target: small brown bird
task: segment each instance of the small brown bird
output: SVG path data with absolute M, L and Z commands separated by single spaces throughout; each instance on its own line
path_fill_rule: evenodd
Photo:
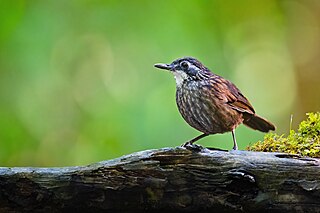
M 233 142 L 233 149 L 238 150 L 235 134 L 235 130 L 237 126 L 243 123 L 250 128 L 264 132 L 271 130 L 275 130 L 275 126 L 270 122 L 256 114 L 252 106 L 247 99 L 233 83 L 213 73 L 198 60 L 191 57 L 185 57 L 176 60 L 169 64 L 155 64 L 154 66 L 157 68 L 168 70 L 174 75 L 176 82 L 176 102 L 180 113 L 187 123 L 194 128 L 202 132 L 202 134 L 185 143 L 185 145 L 192 144 L 200 139 L 209 135 L 219 133 L 232 132 Z

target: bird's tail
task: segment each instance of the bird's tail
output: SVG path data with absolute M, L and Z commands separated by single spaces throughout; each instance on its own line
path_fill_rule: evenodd
M 276 128 L 272 123 L 265 119 L 259 116 L 254 114 L 255 115 L 248 114 L 244 114 L 243 116 L 244 120 L 243 123 L 247 126 L 255 130 L 258 130 L 263 132 L 267 132 L 271 130 L 275 130 Z

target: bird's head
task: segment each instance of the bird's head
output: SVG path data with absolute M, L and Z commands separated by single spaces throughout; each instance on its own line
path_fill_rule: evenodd
M 201 62 L 194 58 L 190 57 L 183 57 L 185 58 L 180 58 L 174 61 L 170 64 L 163 64 L 161 63 L 153 65 L 157 68 L 167 70 L 173 73 L 176 81 L 177 86 L 181 86 L 185 81 L 198 80 L 202 80 L 206 78 L 208 78 L 210 72 Z

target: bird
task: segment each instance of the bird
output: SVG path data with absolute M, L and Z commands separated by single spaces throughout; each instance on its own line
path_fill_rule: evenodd
M 192 57 L 185 57 L 174 60 L 171 64 L 159 63 L 153 65 L 157 68 L 169 71 L 173 74 L 176 82 L 176 102 L 179 112 L 188 124 L 202 133 L 202 134 L 186 142 L 184 146 L 190 145 L 199 140 L 210 135 L 231 132 L 233 141 L 233 150 L 238 150 L 238 146 L 236 140 L 235 129 L 241 124 L 256 130 L 263 132 L 268 132 L 276 129 L 275 125 L 266 119 L 257 115 L 253 107 L 248 100 L 236 86 L 230 81 L 212 72 L 198 60 Z

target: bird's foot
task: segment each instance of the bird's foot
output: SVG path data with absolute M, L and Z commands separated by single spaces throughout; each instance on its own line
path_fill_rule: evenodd
M 180 146 L 183 147 L 189 150 L 199 152 L 204 152 L 202 151 L 206 150 L 206 148 L 200 145 L 192 143 L 189 141 L 185 143 Z
M 192 146 L 194 144 L 189 141 L 186 142 L 181 145 L 181 147 Z

